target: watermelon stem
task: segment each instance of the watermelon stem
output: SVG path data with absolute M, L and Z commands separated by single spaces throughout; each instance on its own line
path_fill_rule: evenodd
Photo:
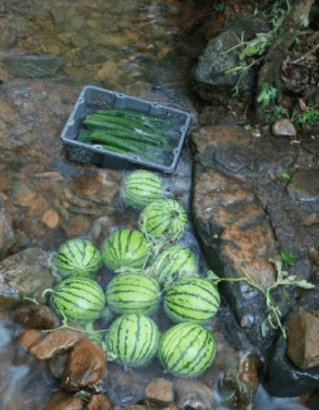
M 294 275 L 288 275 L 288 272 L 282 270 L 282 262 L 277 260 L 269 259 L 269 260 L 274 266 L 277 274 L 275 283 L 265 288 L 257 283 L 243 270 L 245 276 L 240 278 L 221 278 L 219 277 L 211 271 L 207 271 L 207 277 L 216 287 L 218 283 L 223 281 L 232 282 L 246 281 L 251 286 L 258 290 L 264 295 L 268 313 L 266 318 L 261 325 L 262 335 L 265 337 L 269 329 L 269 327 L 274 330 L 280 329 L 283 338 L 287 339 L 287 333 L 281 322 L 282 313 L 279 307 L 275 303 L 271 294 L 280 286 L 285 286 L 292 285 L 307 289 L 311 289 L 316 286 L 304 280 L 298 281 Z

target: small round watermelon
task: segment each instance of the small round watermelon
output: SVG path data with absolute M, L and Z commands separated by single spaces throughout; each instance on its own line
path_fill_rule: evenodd
M 176 322 L 183 322 L 187 321 L 197 323 L 205 323 L 215 315 L 220 306 L 220 296 L 216 287 L 207 279 L 198 277 L 186 277 L 175 283 L 166 293 L 164 297 L 164 307 L 165 311 L 172 320 Z
M 52 302 L 57 312 L 60 314 L 76 320 L 93 320 L 100 316 L 105 306 L 106 301 L 104 292 L 100 285 L 92 279 L 79 277 L 70 277 L 60 282 L 55 288 L 52 294 Z
M 175 241 L 182 235 L 188 222 L 188 218 L 186 210 L 182 204 L 175 200 L 167 198 L 169 199 L 160 199 L 152 202 L 143 209 L 141 213 L 139 222 L 143 233 L 152 237 L 166 237 L 171 240 Z
M 146 263 L 149 253 L 149 243 L 143 234 L 137 230 L 125 229 L 114 231 L 110 236 L 106 238 L 102 246 L 102 256 L 104 264 L 111 270 L 115 270 L 121 267 L 140 268 Z
M 119 314 L 138 313 L 148 315 L 152 314 L 158 307 L 160 299 L 160 290 L 157 281 L 140 273 L 121 273 L 114 277 L 109 283 L 106 289 L 106 297 L 108 305 L 112 310 Z
M 160 334 L 157 326 L 154 321 L 147 316 L 134 313 L 123 315 L 119 317 L 113 322 L 108 331 L 106 336 L 107 350 L 127 367 L 143 366 L 147 364 L 155 355 L 157 351 Z
M 197 376 L 211 365 L 215 356 L 216 350 L 216 343 L 210 331 L 198 324 L 190 322 L 184 322 L 176 325 L 168 329 L 161 337 L 159 344 L 158 352 L 160 360 L 164 367 L 170 372 L 175 375 Z
M 157 174 L 153 172 L 145 170 L 137 170 L 130 173 L 125 177 L 122 185 L 121 192 L 123 198 L 126 203 L 135 208 L 142 208 L 151 202 L 158 199 L 162 198 L 163 183 L 163 179 Z
M 160 253 L 156 258 L 152 266 L 152 272 L 154 276 L 161 286 L 178 280 L 184 277 L 191 276 L 199 276 L 198 272 L 199 268 L 197 259 L 195 255 L 189 248 L 178 245 L 173 245 L 168 247 Z
M 91 241 L 83 239 L 77 238 L 66 242 L 61 246 L 53 257 L 52 263 L 52 267 L 55 272 L 63 278 L 76 276 L 83 277 L 89 277 L 96 273 L 102 265 L 102 259 L 100 251 L 95 247 Z

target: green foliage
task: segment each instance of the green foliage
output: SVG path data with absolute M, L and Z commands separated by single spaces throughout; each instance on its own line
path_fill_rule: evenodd
M 280 178 L 285 181 L 289 180 L 291 177 L 288 172 L 285 171 L 280 174 Z
M 312 289 L 316 286 L 304 280 L 296 280 L 296 276 L 287 274 L 289 273 L 282 270 L 282 263 L 279 261 L 270 260 L 275 266 L 277 273 L 277 277 L 275 283 L 265 288 L 257 283 L 249 277 L 247 273 L 243 271 L 245 276 L 240 278 L 220 278 L 211 271 L 209 271 L 207 277 L 217 286 L 218 283 L 223 281 L 232 282 L 246 281 L 251 286 L 261 292 L 264 296 L 268 312 L 266 320 L 262 323 L 261 327 L 262 335 L 265 337 L 270 328 L 275 330 L 278 329 L 281 331 L 283 338 L 287 337 L 286 331 L 281 322 L 281 318 L 282 314 L 279 307 L 276 304 L 272 296 L 273 292 L 280 286 L 289 286 L 294 285 L 306 289 Z
M 305 129 L 309 129 L 316 126 L 319 126 L 319 109 L 312 107 L 311 107 L 300 116 L 296 122 L 296 124 L 300 125 Z
M 263 84 L 259 93 L 257 97 L 257 102 L 260 103 L 264 108 L 267 104 L 268 105 L 274 101 L 277 95 L 277 89 L 271 86 L 270 84 L 266 83 L 264 84 Z
M 286 251 L 282 251 L 281 253 L 281 257 L 284 263 L 285 263 L 290 266 L 293 266 L 295 262 L 295 260 L 291 254 L 290 253 Z

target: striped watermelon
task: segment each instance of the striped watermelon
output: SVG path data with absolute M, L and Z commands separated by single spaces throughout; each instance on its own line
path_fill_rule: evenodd
M 158 237 L 165 236 L 172 240 L 176 240 L 184 231 L 188 222 L 188 218 L 187 213 L 183 205 L 181 205 L 178 201 L 171 199 L 160 199 L 152 202 L 143 209 L 141 213 L 139 223 L 140 221 L 141 230 L 146 234 L 153 237 Z
M 152 266 L 153 274 L 158 282 L 162 286 L 166 283 L 178 280 L 183 277 L 188 276 L 198 276 L 198 262 L 196 257 L 194 253 L 188 248 L 178 245 L 174 245 L 167 248 L 158 255 L 154 262 Z
M 52 267 L 54 271 L 64 278 L 66 277 L 75 276 L 87 277 L 92 275 L 98 271 L 102 264 L 102 259 L 100 251 L 95 247 L 91 241 L 78 238 L 77 239 L 69 240 L 61 246 L 53 258 Z
M 140 268 L 145 264 L 148 257 L 148 242 L 143 234 L 139 231 L 128 229 L 124 229 L 113 232 L 110 236 L 106 238 L 102 246 L 102 257 L 105 264 L 110 270 L 115 270 L 121 267 Z
M 158 345 L 160 334 L 157 326 L 153 320 L 146 316 L 134 313 L 123 315 L 117 318 L 112 324 L 108 330 L 106 340 L 107 346 L 107 350 L 125 365 L 125 367 L 129 367 L 142 366 L 148 363 L 156 353 Z
M 61 314 L 76 320 L 94 320 L 100 315 L 106 303 L 104 291 L 99 284 L 91 279 L 87 278 L 70 277 L 62 281 L 57 285 L 52 294 L 52 302 L 57 312 Z
M 158 306 L 160 297 L 160 291 L 159 286 L 156 280 L 139 273 L 121 273 L 113 278 L 108 285 L 106 289 L 106 299 L 109 307 L 111 307 L 116 313 L 123 314 L 131 313 L 152 314 Z
M 206 322 L 215 315 L 220 305 L 220 296 L 218 291 L 214 285 L 207 279 L 196 277 L 188 277 L 182 279 L 173 285 L 167 292 L 164 298 L 164 308 L 169 317 L 176 322 L 182 322 L 189 321 L 197 323 L 202 323 Z
M 212 364 L 216 350 L 216 344 L 211 332 L 199 324 L 188 322 L 184 322 L 176 325 L 167 330 L 161 337 L 159 344 L 158 354 L 161 362 L 168 371 L 176 375 L 181 375 L 196 376 L 201 373 Z
M 142 208 L 151 202 L 158 199 L 162 198 L 163 182 L 162 178 L 155 173 L 150 171 L 144 170 L 138 170 L 132 172 L 126 176 L 123 182 L 121 191 L 124 201 L 131 206 L 135 208 Z

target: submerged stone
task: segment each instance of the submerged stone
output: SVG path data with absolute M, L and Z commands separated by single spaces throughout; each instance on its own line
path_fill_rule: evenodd
M 64 59 L 60 57 L 54 56 L 47 56 L 25 55 L 20 56 L 6 56 L 1 60 L 3 65 L 8 72 L 12 75 L 18 77 L 50 77 L 55 75 L 64 65 Z
M 287 354 L 296 366 L 303 369 L 319 366 L 319 312 L 301 309 L 301 310 L 290 318 L 288 326 L 288 339 Z

